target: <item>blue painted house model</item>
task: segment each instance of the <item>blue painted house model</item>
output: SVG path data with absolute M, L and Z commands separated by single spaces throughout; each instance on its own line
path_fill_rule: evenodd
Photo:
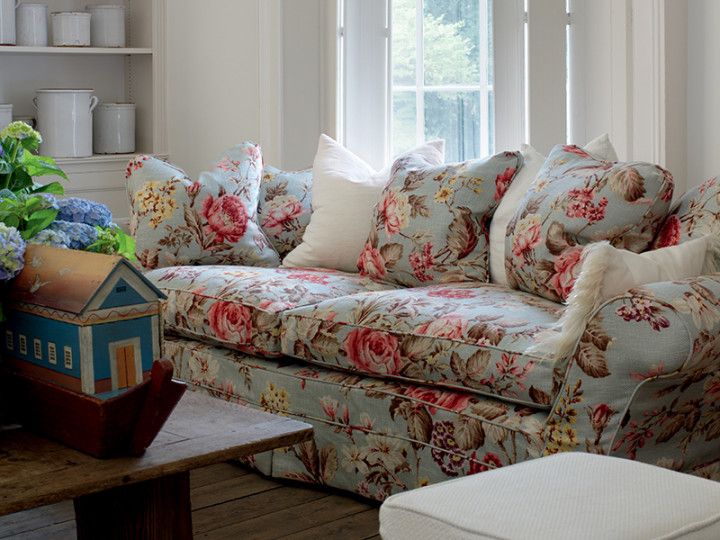
M 161 301 L 165 296 L 124 258 L 120 257 L 29 244 L 26 254 L 26 265 L 21 274 L 13 281 L 9 291 L 8 318 L 4 333 L 2 347 L 4 359 L 12 369 L 87 394 L 108 398 L 141 382 L 149 375 L 153 360 L 161 356 Z

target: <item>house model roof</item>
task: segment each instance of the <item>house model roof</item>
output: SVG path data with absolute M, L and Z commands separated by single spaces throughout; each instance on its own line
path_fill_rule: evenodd
M 122 257 L 75 250 L 61 249 L 48 246 L 29 244 L 26 249 L 24 270 L 12 281 L 9 291 L 9 297 L 11 301 L 38 305 L 79 315 L 84 313 L 91 305 L 103 286 L 116 273 L 134 276 L 133 281 L 157 299 L 165 298 L 164 294 L 142 275 L 135 267 Z

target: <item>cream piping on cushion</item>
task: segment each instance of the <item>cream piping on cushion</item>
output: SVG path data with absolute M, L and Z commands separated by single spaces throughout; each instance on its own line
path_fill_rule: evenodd
M 567 307 L 560 319 L 553 327 L 539 334 L 536 343 L 525 353 L 546 358 L 566 357 L 573 353 L 591 317 L 605 301 L 623 294 L 629 290 L 649 283 L 679 280 L 718 272 L 720 268 L 720 237 L 706 236 L 679 245 L 638 254 L 615 248 L 606 241 L 590 244 L 584 249 L 581 259 L 581 271 L 568 298 Z

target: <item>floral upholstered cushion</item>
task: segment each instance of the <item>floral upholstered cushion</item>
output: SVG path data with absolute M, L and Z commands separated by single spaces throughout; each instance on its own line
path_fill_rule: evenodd
M 276 355 L 280 353 L 280 314 L 286 310 L 368 290 L 382 290 L 390 288 L 359 276 L 331 270 L 246 267 L 232 266 L 181 266 L 154 270 L 145 275 L 169 297 L 163 310 L 165 329 L 178 334 L 260 355 Z
M 261 227 L 281 257 L 283 257 L 301 243 L 304 231 L 309 222 L 312 211 L 311 202 L 312 170 L 286 172 L 270 166 L 263 167 L 258 208 L 258 216 Z
M 488 260 L 488 236 L 489 224 L 496 207 L 523 161 L 520 152 L 505 152 L 484 159 L 439 166 L 429 162 L 424 156 L 414 154 L 398 159 L 393 166 L 391 180 L 382 193 L 375 210 L 368 240 L 358 260 L 358 269 L 362 275 L 407 286 L 416 286 L 432 283 L 470 281 L 487 282 L 489 277 Z
M 673 211 L 667 218 L 654 243 L 654 248 L 659 248 L 671 246 L 706 235 L 720 235 L 720 176 L 708 180 L 696 187 L 686 192 L 677 204 Z
M 667 214 L 673 193 L 673 180 L 671 174 L 658 166 L 643 162 L 615 163 L 598 160 L 579 147 L 558 145 L 552 150 L 533 185 L 508 227 L 506 241 L 506 272 L 510 286 L 556 301 L 566 301 L 579 272 L 583 246 L 591 242 L 606 240 L 616 247 L 640 252 L 648 248 Z
M 387 377 L 490 395 L 535 406 L 548 407 L 556 390 L 555 370 L 560 368 L 561 359 L 540 360 L 523 352 L 535 343 L 535 336 L 557 322 L 563 308 L 548 300 L 495 285 L 464 283 L 364 293 L 329 300 L 286 312 L 283 316 L 282 350 L 285 354 L 334 368 L 340 368 L 372 376 Z
M 383 500 L 390 494 L 539 457 L 543 449 L 542 433 L 548 412 L 513 406 L 500 400 L 465 393 L 418 386 L 337 371 L 285 359 L 263 359 L 181 338 L 169 337 L 164 344 L 165 355 L 174 362 L 176 376 L 220 399 L 240 402 L 256 408 L 308 422 L 313 425 L 313 440 L 304 443 L 253 456 L 249 464 L 275 477 L 320 484 L 350 491 L 372 499 Z
M 210 171 L 202 173 L 198 180 L 192 181 L 182 170 L 159 159 L 149 156 L 138 156 L 129 163 L 126 172 L 127 186 L 131 210 L 131 232 L 135 236 L 137 257 L 146 269 L 176 265 L 213 264 L 244 264 L 258 266 L 279 266 L 278 254 L 256 221 L 262 162 L 260 147 L 252 143 L 242 143 L 226 151 Z

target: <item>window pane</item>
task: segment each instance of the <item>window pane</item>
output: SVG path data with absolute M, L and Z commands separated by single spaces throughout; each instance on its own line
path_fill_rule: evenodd
M 426 92 L 425 97 L 425 134 L 426 140 L 440 138 L 446 140 L 446 161 L 451 162 L 462 161 L 480 157 L 480 133 L 482 129 L 487 129 L 486 123 L 487 119 L 480 119 L 480 92 Z
M 406 151 L 416 146 L 416 96 L 415 92 L 402 91 L 393 93 L 392 145 L 392 154 L 393 156 Z
M 433 85 L 456 84 L 475 84 L 479 82 L 480 4 L 479 0 L 425 0 L 423 19 L 425 84 Z
M 416 78 L 416 0 L 392 0 L 392 60 L 393 64 L 392 75 L 394 85 L 414 85 Z

